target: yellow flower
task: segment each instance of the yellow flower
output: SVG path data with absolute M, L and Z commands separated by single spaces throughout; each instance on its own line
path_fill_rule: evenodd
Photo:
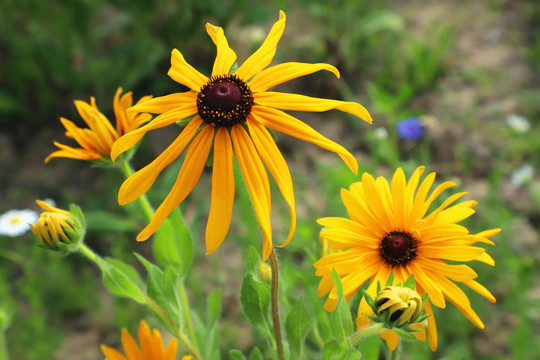
M 168 75 L 177 82 L 188 87 L 190 91 L 163 96 L 133 107 L 133 111 L 161 114 L 146 125 L 121 137 L 113 146 L 112 159 L 136 144 L 146 132 L 172 124 L 180 120 L 192 117 L 176 140 L 152 162 L 125 181 L 119 192 L 119 204 L 126 204 L 141 196 L 149 189 L 161 171 L 172 162 L 187 148 L 185 159 L 174 186 L 155 214 L 149 225 L 138 235 L 137 241 L 145 241 L 156 231 L 173 209 L 177 207 L 193 189 L 201 174 L 213 144 L 213 165 L 211 205 L 206 232 L 207 253 L 211 253 L 219 247 L 227 234 L 231 220 L 235 186 L 233 174 L 233 151 L 237 160 L 252 200 L 254 210 L 263 231 L 263 260 L 267 260 L 272 248 L 272 232 L 270 222 L 271 203 L 269 182 L 265 167 L 270 171 L 290 208 L 291 225 L 288 237 L 281 246 L 285 246 L 294 234 L 296 220 L 293 187 L 289 170 L 268 128 L 308 141 L 338 154 L 353 171 L 357 173 L 357 161 L 346 149 L 321 135 L 312 128 L 282 110 L 311 111 L 326 111 L 335 108 L 372 122 L 368 111 L 358 103 L 308 97 L 301 95 L 267 91 L 272 87 L 292 79 L 326 69 L 339 76 L 337 69 L 327 64 L 284 63 L 266 68 L 272 60 L 285 26 L 286 15 L 280 11 L 280 17 L 259 49 L 254 53 L 232 74 L 231 69 L 236 60 L 236 54 L 229 46 L 222 28 L 207 24 L 206 29 L 218 49 L 210 79 L 200 73 L 185 61 L 181 53 L 177 49 L 172 50 L 171 66 Z
M 78 226 L 78 221 L 74 218 L 70 212 L 51 206 L 42 201 L 38 200 L 35 202 L 45 211 L 41 213 L 39 218 L 36 223 L 30 225 L 32 231 L 48 249 L 58 250 L 59 248 L 63 248 L 63 244 L 69 245 L 77 242 L 80 238 L 83 231 L 82 226 Z
M 494 265 L 493 259 L 480 247 L 471 246 L 477 243 L 495 244 L 489 238 L 498 233 L 500 229 L 487 230 L 474 235 L 457 223 L 474 213 L 475 201 L 466 201 L 453 205 L 465 192 L 452 195 L 437 208 L 427 215 L 430 206 L 443 191 L 455 185 L 451 182 L 445 182 L 435 188 L 428 197 L 428 193 L 435 179 L 435 173 L 431 173 L 418 185 L 425 167 L 418 167 L 407 183 L 403 170 L 397 169 L 390 184 L 382 176 L 375 180 L 370 174 L 364 173 L 361 181 L 351 185 L 350 190 L 342 189 L 341 197 L 351 219 L 332 217 L 319 219 L 318 223 L 324 226 L 321 235 L 328 239 L 330 247 L 338 252 L 324 256 L 315 264 L 317 275 L 322 277 L 319 287 L 319 297 L 330 293 L 325 305 L 328 311 L 335 309 L 337 294 L 331 276 L 333 268 L 341 278 L 346 299 L 350 299 L 365 281 L 370 281 L 367 293 L 374 298 L 378 282 L 385 283 L 391 272 L 395 272 L 395 283 L 402 283 L 414 273 L 418 294 L 429 294 L 424 306 L 425 314 L 432 315 L 428 319 L 428 331 L 430 346 L 434 351 L 437 346 L 436 326 L 431 304 L 441 308 L 445 307 L 445 300 L 450 300 L 476 327 L 483 328 L 483 323 L 471 307 L 467 295 L 454 283 L 461 283 L 493 302 L 495 298 L 487 289 L 474 280 L 478 275 L 467 265 L 453 263 L 476 261 Z M 366 301 L 362 299 L 358 310 L 357 325 L 361 330 L 371 321 L 361 313 L 373 314 Z M 381 334 L 388 342 L 390 348 L 394 350 L 398 340 L 397 334 L 386 331 Z
M 108 360 L 173 360 L 176 358 L 177 348 L 177 341 L 175 337 L 170 341 L 166 348 L 164 346 L 159 332 L 156 328 L 151 331 L 146 322 L 142 320 L 139 327 L 139 338 L 140 348 L 134 338 L 130 335 L 126 329 L 122 329 L 122 334 L 121 341 L 125 355 L 110 347 L 104 345 L 100 346 L 102 351 Z
M 53 143 L 60 149 L 50 154 L 45 160 L 47 163 L 51 158 L 58 157 L 62 157 L 83 160 L 91 160 L 110 159 L 110 154 L 112 145 L 119 137 L 136 129 L 151 119 L 151 114 L 139 114 L 125 111 L 132 106 L 132 93 L 128 92 L 120 97 L 123 88 L 118 88 L 113 100 L 113 104 L 116 121 L 116 130 L 112 125 L 110 121 L 100 112 L 96 105 L 94 97 L 91 97 L 90 104 L 76 99 L 74 102 L 80 115 L 89 127 L 88 129 L 79 128 L 71 121 L 62 117 L 60 119 L 66 130 L 66 136 L 75 140 L 82 148 L 75 148 L 56 142 Z M 136 103 L 139 104 L 150 99 L 152 96 L 145 96 Z
M 392 322 L 398 321 L 396 325 L 400 326 L 417 318 L 421 311 L 422 299 L 416 291 L 406 287 L 400 286 L 387 286 L 377 295 L 376 302 L 379 314 L 387 312 L 391 315 L 389 319 Z

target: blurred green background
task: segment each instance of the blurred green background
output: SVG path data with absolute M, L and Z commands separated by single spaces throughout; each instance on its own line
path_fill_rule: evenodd
M 351 174 L 335 155 L 296 140 L 277 135 L 295 182 L 299 221 L 296 237 L 281 253 L 284 291 L 293 298 L 300 295 L 321 306 L 324 299 L 316 298 L 317 281 L 312 266 L 317 253 L 319 226 L 314 223 L 318 217 L 346 215 L 338 195 L 339 189 L 360 178 L 363 171 L 388 176 L 401 165 L 409 176 L 417 165 L 425 164 L 428 171 L 438 171 L 438 181 L 452 180 L 479 202 L 476 214 L 466 222 L 472 232 L 500 226 L 504 231 L 494 239 L 498 246 L 488 249 L 497 267 L 474 264 L 480 280 L 499 299 L 495 305 L 467 291 L 487 329 L 478 330 L 452 306 L 436 310 L 440 349 L 432 354 L 424 343 L 405 345 L 404 359 L 540 359 L 540 296 L 538 266 L 540 259 L 540 184 L 534 172 L 540 163 L 540 127 L 540 4 L 534 1 L 482 0 L 473 2 L 441 1 L 369 1 L 343 0 L 314 2 L 306 0 L 280 1 L 206 1 L 0 0 L 0 213 L 16 208 L 35 208 L 34 199 L 50 198 L 65 209 L 71 201 L 80 205 L 89 217 L 89 245 L 98 252 L 134 262 L 132 251 L 149 254 L 149 243 L 135 243 L 134 236 L 143 223 L 127 217 L 134 209 L 119 207 L 115 200 L 122 174 L 74 160 L 56 159 L 45 165 L 42 160 L 54 149 L 53 140 L 73 145 L 63 134 L 60 115 L 83 126 L 72 100 L 94 96 L 101 111 L 112 118 L 112 98 L 118 85 L 139 97 L 148 94 L 158 96 L 184 90 L 167 76 L 171 49 L 178 48 L 190 64 L 208 75 L 216 51 L 204 28 L 206 22 L 223 27 L 241 62 L 260 44 L 281 8 L 287 13 L 287 26 L 274 61 L 326 62 L 337 66 L 341 73 L 340 81 L 325 73 L 311 75 L 280 86 L 279 90 L 360 102 L 371 112 L 375 122 L 370 126 L 352 117 L 334 112 L 319 114 L 298 114 L 299 118 L 352 151 L 361 165 L 358 178 Z M 145 311 L 131 303 L 111 297 L 102 286 L 98 271 L 77 256 L 60 258 L 40 250 L 29 233 L 21 238 L 0 238 L 0 302 L 0 309 L 11 318 L 6 334 L 13 359 L 100 359 L 99 343 L 118 344 L 119 328 L 125 325 L 133 332 Z M 246 349 L 261 341 L 243 318 L 238 300 L 246 243 L 261 247 L 246 191 L 239 191 L 230 235 L 220 250 L 206 258 L 201 235 L 209 209 L 209 177 L 205 175 L 182 207 L 194 231 L 199 256 L 190 277 L 190 297 L 195 304 L 217 287 L 222 287 L 224 306 L 222 329 L 223 358 L 231 347 Z M 178 132 L 167 128 L 144 138 L 134 166 L 146 165 Z M 427 130 L 421 141 L 403 141 L 394 126 L 408 116 L 419 116 Z M 155 204 L 166 195 L 179 164 L 175 164 L 149 195 Z M 276 230 L 288 226 L 287 208 L 274 186 Z M 508 125 L 507 118 L 518 114 L 531 126 L 526 131 Z

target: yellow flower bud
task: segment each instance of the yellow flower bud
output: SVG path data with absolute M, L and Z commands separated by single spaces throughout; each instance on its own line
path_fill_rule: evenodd
M 422 298 L 417 292 L 407 287 L 391 286 L 386 286 L 378 295 L 376 299 L 379 315 L 387 311 L 390 315 L 390 321 L 393 322 L 398 321 L 397 326 L 400 326 L 417 318 L 422 309 Z
M 259 277 L 263 282 L 270 283 L 272 279 L 272 275 L 271 266 L 266 262 L 260 262 L 258 270 Z
M 84 231 L 80 219 L 76 218 L 72 213 L 49 205 L 41 201 L 37 200 L 37 204 L 44 210 L 35 224 L 31 225 L 32 232 L 38 237 L 44 246 L 52 250 L 71 250 L 70 248 L 77 245 L 81 239 Z

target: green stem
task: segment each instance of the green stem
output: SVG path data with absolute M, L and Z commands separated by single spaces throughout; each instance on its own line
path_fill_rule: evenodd
M 187 300 L 185 285 L 183 280 L 181 281 L 180 282 L 180 298 L 181 296 L 182 307 L 184 311 L 184 315 L 186 323 L 188 334 L 190 338 L 194 345 L 198 348 L 198 346 L 196 338 L 191 319 L 189 308 L 189 303 Z
M 18 264 L 23 264 L 25 261 L 25 257 L 20 254 L 10 250 L 6 249 L 0 249 L 0 257 L 2 257 L 8 260 Z
M 272 275 L 271 286 L 271 301 L 272 315 L 277 355 L 278 360 L 284 360 L 284 355 L 281 332 L 279 312 L 279 299 L 278 295 L 279 287 L 279 271 L 277 258 L 275 248 L 272 248 L 270 259 Z
M 99 256 L 91 249 L 81 242 L 79 245 L 78 250 L 87 258 L 93 262 L 97 264 L 97 259 Z
M 9 354 L 7 348 L 7 344 L 5 336 L 5 332 L 3 331 L 4 330 L 0 331 L 0 360 L 8 360 L 9 358 Z
M 364 338 L 376 334 L 383 328 L 384 324 L 382 323 L 377 323 L 377 324 L 370 326 L 358 331 L 357 333 L 352 336 L 352 343 L 355 344 L 362 340 Z
M 147 221 L 150 222 L 154 214 L 154 211 L 145 193 L 138 198 L 139 204 Z M 120 169 L 121 169 L 125 176 L 127 178 L 135 173 L 128 161 L 121 161 L 119 164 Z

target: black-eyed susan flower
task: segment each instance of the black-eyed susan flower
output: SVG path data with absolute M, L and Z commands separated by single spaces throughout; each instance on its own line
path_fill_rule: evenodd
M 71 158 L 81 160 L 91 160 L 110 159 L 110 154 L 113 143 L 121 136 L 138 128 L 151 119 L 151 114 L 128 112 L 125 111 L 133 105 L 132 93 L 128 92 L 120 97 L 123 88 L 118 88 L 113 100 L 113 106 L 116 119 L 116 129 L 111 123 L 99 110 L 93 96 L 90 103 L 79 100 L 74 101 L 76 107 L 80 115 L 89 128 L 80 128 L 71 121 L 62 117 L 61 116 L 60 120 L 66 129 L 66 136 L 75 140 L 82 148 L 75 148 L 56 142 L 53 144 L 60 149 L 50 154 L 45 160 L 46 163 L 52 158 L 59 157 Z M 149 100 L 152 96 L 145 96 L 138 101 L 137 104 Z
M 403 170 L 399 168 L 395 173 L 390 184 L 382 176 L 375 180 L 370 174 L 364 173 L 361 181 L 351 185 L 349 190 L 342 189 L 341 196 L 350 218 L 331 217 L 319 219 L 318 223 L 325 227 L 320 234 L 327 238 L 331 249 L 338 251 L 325 256 L 315 263 L 316 274 L 322 277 L 318 290 L 319 296 L 329 295 L 325 305 L 326 310 L 333 310 L 336 305 L 337 293 L 331 278 L 332 269 L 336 270 L 341 279 L 346 300 L 350 299 L 365 282 L 369 281 L 368 294 L 374 298 L 377 282 L 384 283 L 391 273 L 395 272 L 395 283 L 402 283 L 411 275 L 415 275 L 416 291 L 421 294 L 428 293 L 428 299 L 424 305 L 425 314 L 431 315 L 428 319 L 428 331 L 430 346 L 434 351 L 437 346 L 436 326 L 431 304 L 444 309 L 447 300 L 454 304 L 473 324 L 480 328 L 485 327 L 471 306 L 467 296 L 455 283 L 461 283 L 495 303 L 495 299 L 489 291 L 475 280 L 477 274 L 468 266 L 459 262 L 478 261 L 494 265 L 494 261 L 483 248 L 472 245 L 479 243 L 495 245 L 488 239 L 498 233 L 500 229 L 487 230 L 477 234 L 470 234 L 468 229 L 457 223 L 474 213 L 475 201 L 466 201 L 453 205 L 465 192 L 450 195 L 439 207 L 428 213 L 430 207 L 443 191 L 455 185 L 451 182 L 443 182 L 428 195 L 435 178 L 435 173 L 431 173 L 420 183 L 424 167 L 418 167 L 407 183 Z M 373 315 L 372 311 L 363 298 L 358 310 L 357 325 L 360 329 L 368 325 L 370 320 L 361 314 Z M 398 339 L 397 335 L 388 331 L 381 334 L 387 341 L 390 348 L 395 349 Z
M 38 200 L 36 202 L 44 211 L 40 215 L 36 223 L 31 225 L 32 232 L 37 236 L 45 247 L 52 250 L 65 251 L 67 252 L 75 250 L 78 244 L 82 240 L 84 233 L 84 218 L 82 213 L 78 207 L 74 206 L 71 207 L 71 212 L 54 207 L 42 201 Z
M 422 298 L 416 291 L 407 287 L 399 286 L 388 286 L 378 293 L 375 302 L 378 308 L 378 313 L 383 314 L 388 313 L 390 322 L 396 322 L 396 325 L 399 326 L 412 321 L 420 315 L 422 308 Z
M 113 146 L 112 159 L 136 144 L 146 132 L 172 124 L 181 120 L 191 118 L 176 140 L 151 163 L 124 181 L 119 193 L 119 204 L 126 204 L 141 196 L 149 189 L 161 171 L 178 157 L 187 148 L 186 156 L 173 188 L 156 212 L 149 225 L 138 235 L 137 240 L 143 241 L 149 238 L 160 226 L 172 210 L 178 206 L 192 190 L 200 176 L 213 146 L 213 165 L 211 205 L 206 231 L 207 254 L 218 248 L 224 239 L 230 226 L 235 188 L 233 172 L 233 153 L 236 158 L 251 197 L 254 210 L 263 231 L 263 260 L 267 259 L 272 249 L 272 231 L 270 223 L 271 204 L 269 182 L 265 167 L 270 171 L 290 208 L 291 224 L 287 239 L 281 246 L 287 245 L 294 233 L 296 220 L 292 180 L 286 163 L 267 128 L 278 131 L 315 144 L 338 154 L 353 171 L 357 173 L 357 161 L 346 149 L 321 135 L 310 127 L 282 110 L 315 111 L 325 111 L 335 109 L 349 113 L 371 122 L 371 117 L 365 108 L 358 103 L 316 98 L 301 95 L 268 91 L 273 87 L 289 80 L 325 69 L 339 76 L 338 70 L 329 64 L 284 63 L 266 68 L 272 60 L 285 26 L 286 15 L 280 11 L 280 17 L 259 49 L 232 73 L 232 67 L 236 60 L 236 54 L 229 46 L 222 28 L 207 24 L 206 29 L 218 49 L 211 76 L 203 75 L 186 62 L 179 50 L 172 50 L 171 66 L 168 75 L 177 82 L 188 87 L 189 91 L 162 96 L 133 107 L 133 111 L 160 114 L 148 124 L 119 138 Z
M 122 329 L 121 341 L 125 355 L 123 355 L 118 351 L 106 345 L 101 346 L 102 351 L 108 360 L 172 360 L 176 359 L 177 349 L 177 341 L 174 337 L 165 348 L 162 340 L 160 332 L 156 329 L 151 330 L 145 321 L 141 320 L 139 328 L 139 346 L 136 341 L 126 329 Z

